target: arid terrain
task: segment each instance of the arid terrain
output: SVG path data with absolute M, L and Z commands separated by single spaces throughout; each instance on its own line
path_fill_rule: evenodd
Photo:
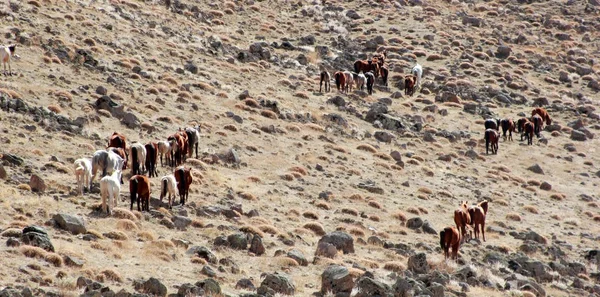
M 4 211 L 0 212 L 0 296 L 300 296 L 600 296 L 599 255 L 591 251 L 600 247 L 599 145 L 600 113 L 600 5 L 597 0 L 565 1 L 506 0 L 294 1 L 172 1 L 169 9 L 162 0 L 7 0 L 0 3 L 1 44 L 15 44 L 18 57 L 10 60 L 14 76 L 0 75 L 0 201 Z M 170 208 L 160 200 L 160 176 L 172 173 L 172 167 L 158 165 L 159 177 L 153 177 L 150 212 L 129 211 L 129 167 L 125 170 L 118 206 L 111 217 L 101 211 L 98 175 L 91 191 L 79 197 L 72 162 L 107 147 L 108 138 L 115 130 L 126 135 L 128 143 L 165 140 L 179 128 L 200 125 L 199 152 L 185 162 L 194 177 L 188 203 Z M 390 72 L 387 88 L 378 77 L 372 96 L 363 89 L 341 94 L 331 80 L 331 92 L 319 92 L 320 71 L 352 70 L 353 62 L 385 51 Z M 465 199 L 471 205 L 486 200 L 490 203 L 485 226 L 486 241 L 474 239 L 462 244 L 458 261 L 444 260 L 438 232 L 454 224 L 453 213 Z M 553 120 L 530 145 L 514 132 L 512 141 L 500 138 L 498 154 L 485 154 L 484 119 L 530 117 L 534 107 L 545 107 Z M 404 95 L 404 77 L 417 62 L 424 67 L 422 86 L 413 96 Z

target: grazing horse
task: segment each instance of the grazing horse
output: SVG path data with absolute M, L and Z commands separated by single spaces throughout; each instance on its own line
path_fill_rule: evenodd
M 367 90 L 367 91 L 370 96 L 373 92 L 373 87 L 375 80 L 374 74 L 371 72 L 369 71 L 365 73 Z
M 529 120 L 527 118 L 523 117 L 524 118 L 520 118 L 517 122 L 517 131 L 522 135 L 524 130 L 524 126 Z
M 108 147 L 122 148 L 125 153 L 124 159 L 125 161 L 123 169 L 127 169 L 128 157 L 128 152 L 126 144 L 126 138 L 123 134 L 116 132 L 114 132 L 109 139 L 108 143 Z
M 15 54 L 16 49 L 16 45 L 14 44 L 10 44 L 12 45 L 4 46 L 0 46 L 0 59 L 3 63 L 4 75 L 7 75 L 12 76 L 13 75 L 10 61 L 11 61 L 11 57 L 13 57 L 18 58 Z M 9 71 L 8 74 L 7 74 L 6 67 L 7 63 Z
M 337 89 L 343 93 L 344 91 L 345 86 L 346 82 L 344 73 L 340 71 L 334 73 L 334 77 Z
M 415 77 L 412 75 L 406 75 L 404 81 L 405 95 L 411 96 L 414 94 L 415 86 Z
M 146 153 L 146 149 L 145 146 L 140 143 L 135 143 L 131 144 L 130 149 L 130 153 L 132 157 L 132 175 L 136 175 L 141 174 L 144 172 L 141 167 L 142 167 L 142 164 L 145 168 Z
M 200 132 L 199 134 L 200 129 L 198 125 L 197 127 L 189 127 L 185 128 L 185 133 L 187 137 L 188 156 L 188 157 L 192 157 L 193 155 L 193 151 L 195 148 L 195 157 L 197 160 L 198 156 L 198 147 L 200 136 Z
M 541 116 L 537 114 L 536 114 L 532 116 L 531 121 L 534 125 L 534 129 L 535 135 L 539 137 L 543 124 L 543 120 Z
M 486 154 L 489 154 L 489 149 L 491 145 L 492 154 L 497 154 L 498 148 L 498 140 L 499 136 L 497 131 L 493 129 L 486 129 L 485 134 L 486 150 Z
M 172 204 L 174 200 L 178 195 L 179 197 L 179 190 L 178 192 L 177 182 L 174 176 L 175 175 L 170 174 L 169 175 L 163 176 L 161 179 L 161 188 L 160 201 L 162 202 L 163 199 L 167 194 L 168 191 L 168 203 L 169 209 L 172 209 Z
M 144 146 L 146 151 L 145 166 L 145 167 L 148 171 L 148 176 L 151 177 L 156 177 L 158 176 L 156 166 L 156 162 L 158 158 L 158 144 L 155 142 L 150 142 Z
M 523 132 L 521 135 L 521 141 L 523 140 L 523 136 L 525 136 L 527 139 L 528 145 L 532 145 L 533 136 L 534 134 L 535 128 L 533 123 L 529 121 L 528 121 L 524 123 L 523 128 Z
M 372 71 L 376 77 L 378 76 L 379 72 L 379 66 L 377 62 L 373 63 L 373 61 L 371 60 L 356 60 L 354 64 L 354 72 L 359 73 L 362 71 L 364 73 L 369 72 L 367 71 Z
M 167 141 L 159 141 L 158 144 L 158 152 L 160 155 L 161 166 L 165 167 L 164 166 L 163 161 L 163 156 L 165 156 L 167 165 L 172 164 L 171 155 L 172 148 L 169 142 Z
M 535 108 L 536 109 L 533 109 L 531 114 L 533 117 L 536 113 L 537 114 L 546 122 L 546 125 L 551 125 L 552 120 L 551 119 L 548 112 L 543 108 Z
M 410 73 L 416 77 L 415 87 L 418 91 L 421 85 L 421 81 L 423 73 L 423 70 L 421 65 L 417 63 L 412 69 Z
M 98 169 L 102 169 L 102 173 L 101 177 L 106 176 L 108 172 L 112 173 L 117 170 L 121 170 L 123 167 L 124 159 L 118 155 L 111 151 L 102 150 L 98 150 L 93 154 L 92 161 L 92 177 L 90 181 L 90 188 L 98 170 Z M 120 184 L 124 184 L 121 178 L 120 180 Z
M 319 92 L 322 92 L 322 87 L 324 83 L 325 85 L 325 92 L 329 92 L 330 90 L 330 82 L 331 78 L 329 72 L 327 71 L 322 71 L 320 75 L 320 87 Z
M 78 193 L 83 197 L 84 189 L 92 183 L 90 181 L 92 176 L 92 164 L 90 158 L 81 158 L 74 161 L 74 170 L 77 184 L 78 188 Z
M 483 238 L 484 243 L 486 241 L 485 236 L 485 222 L 488 209 L 488 201 L 484 200 L 475 206 L 469 206 L 468 210 L 471 217 L 471 225 L 473 226 L 475 238 L 479 239 L 479 233 L 481 233 Z
M 388 79 L 389 71 L 387 67 L 388 66 L 381 66 L 380 69 L 380 73 L 382 80 L 383 85 L 387 87 L 388 85 Z
M 168 138 L 170 144 L 173 148 L 171 152 L 172 152 L 172 159 L 176 162 L 172 163 L 172 166 L 177 166 L 183 163 L 185 155 L 187 152 L 187 142 L 183 135 L 187 137 L 187 133 L 181 133 L 177 132 Z
M 117 201 L 120 195 L 121 183 L 119 182 L 122 178 L 122 171 L 117 169 L 118 170 L 114 170 L 110 176 L 104 176 L 100 181 L 100 188 L 102 204 L 102 211 L 112 215 L 112 208 L 117 207 Z
M 354 76 L 354 82 L 356 86 L 357 89 L 363 90 L 363 89 L 366 84 L 366 76 L 362 73 L 360 74 L 356 74 L 358 75 Z
M 500 121 L 500 125 L 502 128 L 503 138 L 505 142 L 507 138 L 506 134 L 507 130 L 509 133 L 508 140 L 513 142 L 512 133 L 515 132 L 515 125 L 512 119 L 503 119 Z
M 457 228 L 453 227 L 447 227 L 443 229 L 445 230 L 440 231 L 440 245 L 444 252 L 445 259 L 447 259 L 451 256 L 449 251 L 452 247 L 452 255 L 450 259 L 457 260 L 458 256 L 458 251 L 462 240 L 459 232 Z
M 130 178 L 129 182 L 130 190 L 130 200 L 131 198 L 130 210 L 133 210 L 133 205 L 137 200 L 137 205 L 138 211 L 149 211 L 149 204 L 151 191 L 150 188 L 150 183 L 148 177 L 141 175 L 135 175 Z M 141 208 L 139 207 L 141 202 Z
M 180 198 L 180 205 L 184 205 L 186 200 L 188 200 L 189 194 L 189 187 L 193 181 L 190 168 L 186 168 L 182 166 L 176 169 L 173 174 L 176 180 Z
M 486 119 L 484 123 L 485 129 L 493 129 L 497 131 L 499 131 L 500 121 L 500 119 Z
M 387 50 L 385 50 L 381 53 L 380 53 L 373 55 L 372 60 L 376 62 L 380 68 L 384 66 L 385 60 L 387 57 Z
M 461 230 L 461 238 L 463 242 L 466 239 L 467 233 L 466 227 L 471 224 L 471 219 L 470 215 L 468 211 L 468 206 L 467 201 L 463 201 L 460 208 L 454 211 L 454 221 L 456 225 L 457 229 Z
M 354 82 L 354 75 L 349 71 L 345 71 L 344 74 L 346 83 L 345 88 L 346 93 L 352 92 L 352 90 Z

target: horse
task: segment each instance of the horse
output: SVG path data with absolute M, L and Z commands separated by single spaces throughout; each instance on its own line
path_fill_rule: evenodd
M 532 145 L 533 136 L 534 134 L 535 128 L 533 123 L 529 121 L 527 121 L 523 126 L 523 133 L 521 136 L 521 140 L 522 142 L 523 138 L 524 135 L 527 139 L 528 145 Z
M 423 72 L 422 66 L 421 65 L 417 63 L 412 69 L 410 73 L 416 77 L 415 87 L 417 90 L 419 89 L 421 85 L 421 81 Z
M 90 190 L 98 169 L 102 169 L 102 177 L 106 176 L 108 172 L 112 173 L 117 170 L 121 170 L 123 168 L 124 160 L 123 158 L 111 151 L 102 150 L 98 150 L 93 154 L 92 159 L 92 177 L 90 181 Z M 120 184 L 124 184 L 121 178 L 120 180 Z
M 120 195 L 121 185 L 120 181 L 122 177 L 122 171 L 117 169 L 118 170 L 114 170 L 110 176 L 104 176 L 100 181 L 100 188 L 102 203 L 102 211 L 112 215 L 112 211 L 111 206 L 116 208 L 118 198 Z M 106 204 L 108 199 L 108 205 Z
M 376 77 L 378 77 L 377 76 L 379 72 L 379 66 L 377 62 L 373 63 L 373 61 L 371 60 L 358 60 L 354 62 L 354 72 L 359 73 L 362 71 L 364 73 L 369 72 L 367 71 L 372 71 Z
M 493 129 L 497 131 L 499 131 L 500 121 L 500 119 L 486 119 L 484 123 L 485 129 Z
M 548 112 L 543 108 L 535 108 L 536 109 L 533 109 L 531 114 L 533 117 L 536 113 L 537 114 L 546 122 L 546 125 L 551 125 L 552 120 L 551 119 Z
M 178 195 L 179 197 L 179 190 L 178 192 L 177 182 L 174 176 L 175 175 L 170 174 L 170 175 L 163 176 L 161 179 L 161 188 L 160 201 L 162 202 L 163 199 L 167 194 L 168 191 L 168 203 L 169 209 L 172 209 L 172 204 L 174 200 Z
M 90 158 L 81 158 L 74 161 L 74 170 L 77 184 L 78 188 L 78 193 L 83 196 L 85 186 L 91 184 L 90 180 L 92 176 L 92 164 Z
M 124 160 L 127 158 L 127 154 L 122 148 L 112 147 L 108 147 L 107 150 L 112 152 L 118 155 Z M 126 166 L 125 161 L 123 163 L 123 168 L 119 168 L 122 169 L 126 169 Z
M 187 158 L 188 152 L 190 148 L 189 149 L 188 140 L 188 136 L 186 132 L 184 130 L 180 129 L 175 133 L 177 134 L 181 137 L 182 141 L 182 144 L 180 145 L 181 151 L 181 162 L 184 162 Z
M 148 171 L 148 176 L 151 177 L 156 177 L 158 176 L 156 168 L 156 162 L 158 158 L 158 144 L 155 142 L 150 142 L 145 145 L 146 154 L 145 163 L 145 167 Z
M 524 130 L 524 127 L 525 123 L 529 121 L 527 118 L 523 117 L 524 118 L 520 118 L 517 122 L 517 131 L 522 134 Z
M 491 145 L 492 154 L 497 154 L 498 148 L 498 140 L 499 136 L 497 131 L 493 129 L 486 129 L 485 134 L 486 150 L 486 154 L 489 154 L 489 149 Z
M 507 138 L 506 133 L 508 130 L 509 134 L 508 139 L 509 141 L 513 141 L 512 134 L 512 132 L 515 132 L 515 125 L 512 119 L 503 119 L 500 121 L 500 125 L 502 128 L 503 138 L 505 142 Z
M 188 153 L 188 157 L 192 157 L 193 153 L 193 149 L 195 148 L 195 154 L 196 160 L 198 157 L 198 147 L 200 135 L 199 133 L 200 129 L 198 125 L 197 127 L 189 127 L 185 128 L 185 132 L 187 136 L 187 147 L 189 148 Z
M 186 141 L 181 133 L 178 132 L 168 137 L 168 140 L 170 144 L 173 149 L 171 151 L 172 156 L 171 156 L 174 161 L 171 165 L 172 167 L 180 165 L 184 161 L 183 158 L 187 152 L 186 147 Z
M 485 221 L 488 210 L 488 201 L 484 200 L 475 206 L 469 206 L 468 210 L 471 217 L 471 225 L 473 226 L 475 238 L 479 239 L 479 233 L 481 232 L 484 242 L 486 241 L 485 236 Z
M 362 73 L 355 76 L 354 77 L 354 82 L 356 86 L 357 89 L 363 90 L 363 89 L 366 84 L 366 76 Z
M 381 66 L 380 69 L 380 73 L 382 80 L 383 85 L 387 87 L 388 85 L 387 81 L 388 79 L 389 71 L 387 67 L 388 66 Z
M 172 148 L 169 142 L 167 141 L 160 141 L 156 144 L 158 144 L 158 152 L 160 155 L 161 166 L 165 167 L 164 166 L 163 161 L 163 156 L 166 156 L 166 162 L 168 167 L 171 161 L 172 162 L 171 157 L 170 159 L 171 155 Z
M 414 94 L 415 84 L 415 77 L 412 75 L 406 75 L 404 81 L 405 95 L 411 96 Z
M 334 73 L 334 77 L 337 89 L 343 93 L 344 91 L 345 86 L 346 82 L 344 73 L 340 71 Z
M 352 90 L 354 82 L 354 75 L 349 71 L 345 71 L 344 74 L 346 83 L 345 87 L 346 93 L 351 92 L 352 92 Z
M 10 60 L 11 62 L 11 57 L 17 57 L 15 54 L 16 49 L 16 45 L 14 44 L 10 44 L 12 45 L 4 46 L 0 46 L 0 60 L 2 61 L 4 70 L 3 74 L 6 76 L 6 75 L 11 76 L 13 75 Z M 7 75 L 6 66 L 8 63 L 8 67 L 9 71 Z
M 123 169 L 127 169 L 128 157 L 128 152 L 126 144 L 126 137 L 122 134 L 118 132 L 114 132 L 110 137 L 109 139 L 107 148 L 113 147 L 118 148 L 122 148 L 125 153 L 124 161 L 125 159 L 125 161 Z
M 330 90 L 330 83 L 331 77 L 328 71 L 322 71 L 320 75 L 320 87 L 319 92 L 322 92 L 322 87 L 324 83 L 325 85 L 325 92 L 329 92 Z
M 373 92 L 373 87 L 375 80 L 374 74 L 370 71 L 369 71 L 364 74 L 366 78 L 366 81 L 367 91 L 370 96 Z
M 456 225 L 457 229 L 459 229 L 461 232 L 462 241 L 464 241 L 467 235 L 467 232 L 466 227 L 471 224 L 471 219 L 470 215 L 468 211 L 468 205 L 467 201 L 463 201 L 460 208 L 455 210 L 454 213 L 454 221 Z
M 191 173 L 191 169 L 181 166 L 176 169 L 173 174 L 176 180 L 180 198 L 180 205 L 184 205 L 186 200 L 188 200 L 189 194 L 189 188 L 193 180 Z
M 374 54 L 372 58 L 372 61 L 376 61 L 379 67 L 380 68 L 384 66 L 385 60 L 387 57 L 387 50 L 384 50 L 382 53 Z
M 137 200 L 137 205 L 138 211 L 149 211 L 149 204 L 151 191 L 150 188 L 150 183 L 148 177 L 141 175 L 135 175 L 130 178 L 129 182 L 130 190 L 130 200 L 131 198 L 130 210 L 133 210 L 133 205 Z M 141 203 L 141 209 L 140 206 L 140 201 Z
M 446 260 L 451 256 L 449 251 L 452 247 L 452 254 L 451 259 L 456 260 L 458 259 L 458 251 L 462 240 L 459 232 L 457 228 L 453 227 L 445 227 L 440 233 L 440 246 L 444 251 L 444 255 Z
M 537 114 L 536 114 L 531 117 L 531 122 L 533 122 L 535 135 L 539 137 L 543 124 L 543 120 L 541 116 Z
M 145 168 L 146 153 L 146 149 L 145 146 L 140 143 L 137 142 L 130 145 L 130 153 L 132 157 L 132 175 L 142 174 L 141 173 L 143 172 L 142 168 L 142 164 Z

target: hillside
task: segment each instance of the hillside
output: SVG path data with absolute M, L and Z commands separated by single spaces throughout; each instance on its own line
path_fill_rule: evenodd
M 597 249 L 600 241 L 599 158 L 598 150 L 600 71 L 600 7 L 596 1 L 422 1 L 227 1 L 209 5 L 206 1 L 152 1 L 120 0 L 31 0 L 0 3 L 4 45 L 16 44 L 17 59 L 10 60 L 14 75 L 0 77 L 0 200 L 5 210 L 0 214 L 1 246 L 0 296 L 93 296 L 166 296 L 277 296 L 364 296 L 599 296 L 600 292 Z M 128 143 L 164 140 L 180 128 L 200 126 L 199 152 L 185 162 L 194 178 L 188 203 L 170 208 L 160 197 L 160 177 L 153 176 L 150 212 L 129 211 L 130 166 L 124 173 L 120 199 L 112 217 L 101 212 L 98 176 L 91 191 L 79 197 L 72 162 L 104 148 L 115 130 L 126 135 Z M 377 79 L 373 95 L 361 90 L 339 93 L 333 81 L 331 92 L 319 92 L 320 71 L 352 70 L 353 61 L 387 51 L 386 65 L 390 71 L 387 88 Z M 476 238 L 462 244 L 458 261 L 444 260 L 438 232 L 454 224 L 453 214 L 463 200 L 471 204 L 489 201 L 484 241 Z M 486 154 L 484 119 L 530 117 L 534 107 L 544 107 L 553 119 L 529 145 L 515 132 L 513 142 L 500 137 L 498 154 Z M 417 62 L 424 67 L 422 88 L 412 96 L 404 95 L 404 78 Z M 318 243 L 324 236 L 341 244 L 334 251 Z M 158 165 L 159 176 L 172 173 L 171 167 Z M 53 248 L 32 247 L 47 238 Z

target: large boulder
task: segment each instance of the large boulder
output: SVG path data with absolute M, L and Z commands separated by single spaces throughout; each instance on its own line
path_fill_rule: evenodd
M 429 267 L 427 261 L 427 257 L 425 253 L 419 253 L 410 257 L 408 261 L 408 269 L 413 272 L 419 274 L 427 273 L 429 269 Z
M 248 239 L 245 233 L 236 233 L 228 236 L 227 239 L 230 248 L 234 249 L 243 250 L 247 249 L 248 243 Z
M 294 259 L 298 264 L 302 266 L 306 266 L 308 265 L 308 261 L 302 252 L 296 249 L 292 249 L 287 253 L 287 257 Z
M 214 253 L 211 252 L 208 248 L 201 246 L 194 246 L 192 247 L 186 251 L 186 254 L 190 255 L 194 255 L 204 259 L 208 262 L 212 264 L 217 264 L 218 260 Z
M 265 252 L 265 248 L 263 244 L 262 239 L 259 235 L 255 234 L 253 238 L 252 239 L 250 249 L 249 251 L 259 256 L 264 254 Z
M 24 244 L 39 247 L 45 250 L 50 252 L 54 252 L 55 250 L 48 236 L 47 232 L 43 228 L 38 226 L 32 225 L 24 228 L 21 236 L 21 242 Z
M 341 250 L 345 254 L 354 253 L 354 242 L 352 236 L 345 232 L 339 231 L 335 231 L 325 235 L 319 240 L 318 244 L 325 243 L 329 243 L 335 246 L 337 250 Z
M 155 296 L 159 297 L 163 297 L 167 295 L 167 287 L 163 284 L 157 279 L 153 277 L 152 277 L 147 280 L 148 281 L 142 282 L 137 282 L 134 286 L 137 291 Z
M 391 291 L 388 285 L 375 280 L 372 277 L 363 276 L 358 279 L 356 286 L 358 289 L 358 294 L 354 295 L 357 297 L 370 297 L 374 296 L 391 297 Z
M 84 233 L 88 232 L 85 226 L 85 223 L 82 218 L 77 216 L 61 213 L 53 215 L 53 218 L 59 227 L 70 232 L 75 235 Z
M 324 295 L 331 291 L 332 294 L 345 293 L 350 294 L 354 286 L 354 282 L 347 268 L 343 266 L 339 265 L 329 265 L 321 275 L 321 293 Z
M 29 185 L 32 191 L 35 192 L 42 193 L 46 191 L 47 187 L 45 182 L 39 175 L 35 174 L 33 174 L 30 178 Z
M 278 293 L 285 295 L 295 295 L 295 286 L 289 277 L 285 274 L 276 272 L 267 274 L 261 284 L 257 291 L 258 294 L 263 295 L 274 295 Z
M 315 252 L 315 256 L 321 256 L 332 259 L 336 256 L 338 251 L 336 247 L 332 244 L 327 242 L 319 242 L 317 246 L 317 248 Z

